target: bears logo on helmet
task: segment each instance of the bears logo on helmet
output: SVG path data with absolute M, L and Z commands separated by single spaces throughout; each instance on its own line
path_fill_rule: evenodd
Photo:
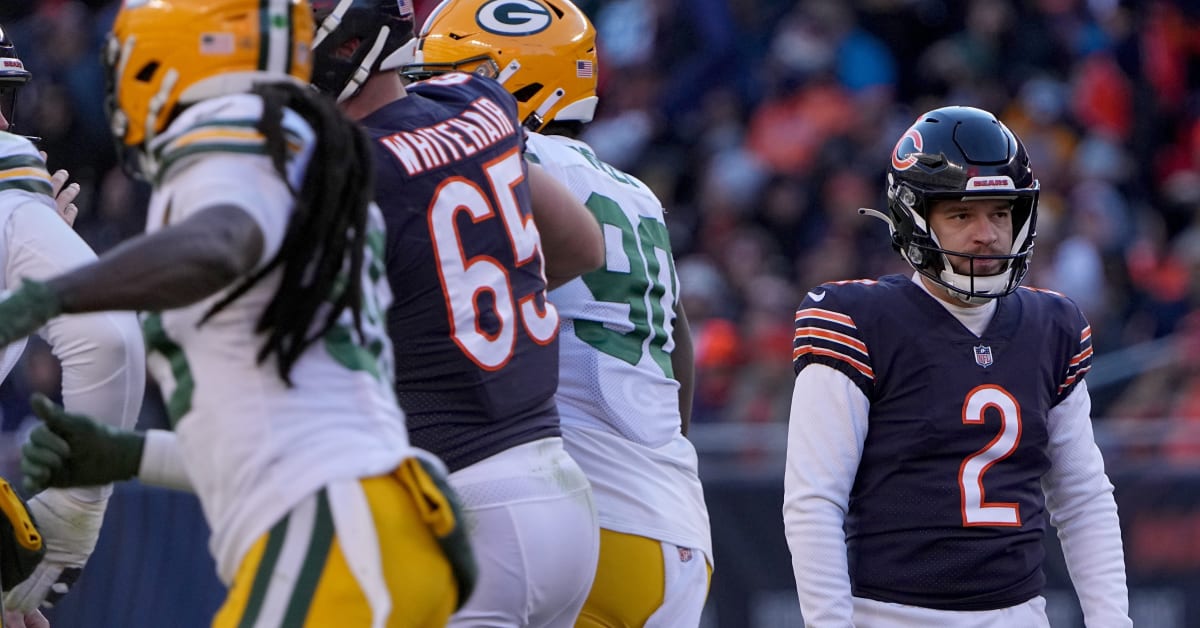
M 900 138 L 895 147 L 892 156 L 892 166 L 897 170 L 906 170 L 916 164 L 918 160 L 916 154 L 922 152 L 923 148 L 923 139 L 919 130 L 915 128 L 911 128 Z

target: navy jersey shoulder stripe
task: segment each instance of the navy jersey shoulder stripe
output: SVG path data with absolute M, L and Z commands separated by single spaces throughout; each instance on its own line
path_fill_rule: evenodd
M 875 379 L 875 375 L 869 349 L 852 316 L 838 308 L 835 283 L 818 288 L 821 292 L 810 292 L 795 316 L 795 332 L 793 344 L 793 366 L 797 374 L 810 364 L 822 364 L 840 371 L 852 380 L 865 394 L 869 394 Z
M 1049 305 L 1051 320 L 1056 321 L 1063 334 L 1071 336 L 1060 341 L 1069 345 L 1069 349 L 1064 348 L 1064 353 L 1069 350 L 1071 356 L 1064 366 L 1061 379 L 1057 386 L 1055 403 L 1061 402 L 1074 390 L 1091 368 L 1093 355 L 1092 330 L 1084 314 L 1070 298 L 1058 292 L 1050 290 L 1022 286 L 1022 290 L 1032 294 Z
M 1080 334 L 1079 349 L 1070 360 L 1064 379 L 1058 390 L 1060 399 L 1065 398 L 1091 368 L 1093 354 L 1091 326 L 1087 324 Z

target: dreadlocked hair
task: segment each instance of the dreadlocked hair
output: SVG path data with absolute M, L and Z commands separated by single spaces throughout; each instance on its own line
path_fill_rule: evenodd
M 202 323 L 241 296 L 276 268 L 282 266 L 282 280 L 257 324 L 256 331 L 268 334 L 257 355 L 258 364 L 275 354 L 278 374 L 291 387 L 290 370 L 308 346 L 326 334 L 345 310 L 351 310 L 356 331 L 362 337 L 361 316 L 363 263 L 368 211 L 374 187 L 369 143 L 363 132 L 337 110 L 333 101 L 306 87 L 285 83 L 257 84 L 252 91 L 263 99 L 263 114 L 256 128 L 266 137 L 266 150 L 278 173 L 291 190 L 295 206 L 281 248 L 268 264 L 246 279 L 205 313 Z M 282 123 L 284 108 L 294 111 L 310 123 L 317 140 L 299 192 L 291 187 L 286 170 L 288 147 Z M 314 330 L 312 322 L 322 318 Z

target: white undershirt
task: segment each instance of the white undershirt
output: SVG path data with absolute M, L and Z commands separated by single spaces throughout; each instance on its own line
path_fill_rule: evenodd
M 965 327 L 972 332 L 975 336 L 980 337 L 990 322 L 998 306 L 996 299 L 990 299 L 983 304 L 975 307 L 954 304 L 936 296 L 921 278 L 921 274 L 913 272 L 912 280 L 949 312 Z

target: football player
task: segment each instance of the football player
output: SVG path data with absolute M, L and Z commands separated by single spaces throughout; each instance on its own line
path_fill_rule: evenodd
M 1055 525 L 1088 626 L 1130 626 L 1123 553 L 1113 489 L 1093 437 L 1085 376 L 1092 363 L 1091 329 L 1076 304 L 1060 294 L 1019 286 L 1028 271 L 1035 234 L 1039 188 L 1023 143 L 991 113 L 970 107 L 944 107 L 921 115 L 895 145 L 887 172 L 887 211 L 859 210 L 887 222 L 895 248 L 914 270 L 913 275 L 823 284 L 810 291 L 795 315 L 794 365 L 796 376 L 789 428 L 783 514 L 803 616 L 808 626 L 929 626 L 962 627 L 1049 626 L 1043 595 L 1044 529 Z
M 411 2 L 391 0 L 317 0 L 314 85 L 337 98 L 343 109 L 370 133 L 375 160 L 375 196 L 387 222 L 386 271 L 397 300 L 388 313 L 388 329 L 395 346 L 397 395 L 406 411 L 412 442 L 441 456 L 451 470 L 450 483 L 462 497 L 479 563 L 479 583 L 473 596 L 451 620 L 450 626 L 572 626 L 590 588 L 598 554 L 598 531 L 588 480 L 563 447 L 554 395 L 558 382 L 558 312 L 546 298 L 545 289 L 599 266 L 604 256 L 600 227 L 584 206 L 539 168 L 521 158 L 525 137 L 514 98 L 491 79 L 461 73 L 405 86 L 395 69 L 412 58 L 413 16 Z
M 0 290 L 14 289 L 25 279 L 44 279 L 95 259 L 95 254 L 69 226 L 75 215 L 74 198 L 80 187 L 66 184 L 68 174 L 61 170 L 52 175 L 46 169 L 45 156 L 25 137 L 15 134 L 17 93 L 31 79 L 8 36 L 0 28 L 0 269 Z M 135 315 L 128 313 L 102 313 L 51 318 L 39 332 L 61 363 L 63 403 L 74 411 L 86 412 L 112 425 L 131 427 L 136 421 L 144 392 L 145 374 L 144 346 Z M 99 487 L 47 490 L 31 497 L 28 507 L 40 524 L 45 538 L 45 558 L 32 575 L 21 583 L 5 582 L 5 619 L 9 627 L 46 625 L 38 607 L 54 605 L 77 579 L 97 541 L 111 487 Z M 15 367 L 26 345 L 23 338 L 0 349 L 0 380 Z
M 524 0 L 517 14 L 510 3 L 497 0 L 447 0 L 436 7 L 421 29 L 413 64 L 404 70 L 410 77 L 461 76 L 454 71 L 494 77 L 518 99 L 518 114 L 527 131 L 526 157 L 564 183 L 604 226 L 606 264 L 550 292 L 560 317 L 560 374 L 557 401 L 567 450 L 584 470 L 593 488 L 601 530 L 601 555 L 595 581 L 577 626 L 698 626 L 709 586 L 712 555 L 708 516 L 697 470 L 697 452 L 685 437 L 690 411 L 693 373 L 692 352 L 661 202 L 643 182 L 601 161 L 579 135 L 597 108 L 597 33 L 582 11 L 566 0 Z
M 0 343 L 18 339 L 57 313 L 142 309 L 152 369 L 162 389 L 177 439 L 114 430 L 35 397 L 35 410 L 44 421 L 23 450 L 22 467 L 29 487 L 96 484 L 141 475 L 195 487 L 212 533 L 209 545 L 228 595 L 212 626 L 441 626 L 470 590 L 473 566 L 461 518 L 434 459 L 425 461 L 411 444 L 394 394 L 392 356 L 384 319 L 390 295 L 385 279 L 383 222 L 370 198 L 373 171 L 366 136 L 310 87 L 313 28 L 311 5 L 301 0 L 128 0 L 118 13 L 104 55 L 110 78 L 109 112 L 113 133 L 126 151 L 126 164 L 154 184 L 146 234 L 120 245 L 94 263 L 44 281 L 27 281 L 0 304 Z

